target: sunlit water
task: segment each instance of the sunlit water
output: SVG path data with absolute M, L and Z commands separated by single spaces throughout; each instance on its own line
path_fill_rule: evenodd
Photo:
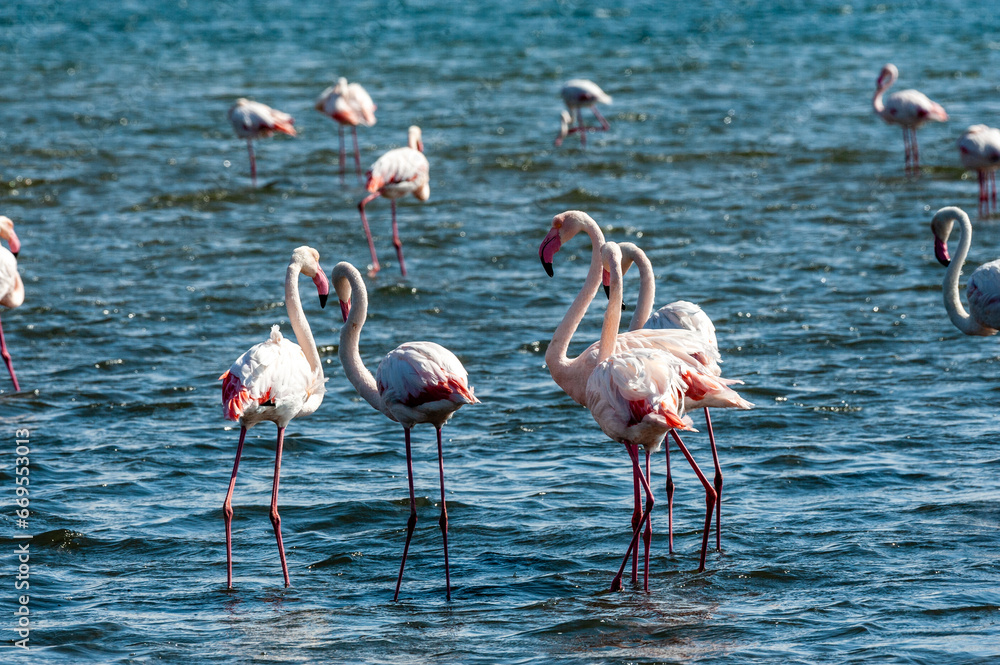
M 976 179 L 961 172 L 954 141 L 970 123 L 997 124 L 1000 18 L 990 3 L 692 4 L 684 10 L 649 4 L 362 2 L 335 9 L 322 4 L 182 2 L 103 2 L 0 6 L 0 213 L 16 219 L 28 300 L 2 319 L 24 392 L 3 395 L 0 489 L 13 498 L 14 430 L 31 429 L 31 527 L 18 530 L 11 505 L 3 511 L 3 640 L 15 639 L 14 536 L 31 533 L 31 652 L 5 648 L 4 663 L 325 663 L 832 662 L 987 663 L 999 658 L 997 340 L 959 334 L 944 314 L 928 221 L 938 206 L 976 207 Z M 415 339 L 437 340 L 459 355 L 483 404 L 462 409 L 445 430 L 453 600 L 445 602 L 433 429 L 415 429 L 415 474 L 420 516 L 399 604 L 391 603 L 408 510 L 402 431 L 355 396 L 337 361 L 339 309 L 320 310 L 304 280 L 305 306 L 330 380 L 322 408 L 287 428 L 279 505 L 293 586 L 285 590 L 268 514 L 275 429 L 263 424 L 249 435 L 234 498 L 235 591 L 226 591 L 222 504 L 239 432 L 221 417 L 218 376 L 277 321 L 290 336 L 281 285 L 292 248 L 307 243 L 320 250 L 324 267 L 370 261 L 355 206 L 363 190 L 338 178 L 336 126 L 311 108 L 316 95 L 339 75 L 364 83 L 378 105 L 378 125 L 360 132 L 364 163 L 403 143 L 408 124 L 421 124 L 432 173 L 431 200 L 399 204 L 409 278 L 401 281 L 390 241 L 388 202 L 368 206 L 384 271 L 374 282 L 361 351 L 371 367 L 395 344 Z M 709 552 L 707 572 L 696 574 L 704 500 L 699 482 L 676 454 L 676 554 L 667 554 L 663 460 L 655 457 L 651 593 L 606 591 L 630 537 L 631 485 L 626 453 L 553 384 L 543 364 L 546 343 L 584 277 L 591 249 L 582 237 L 560 251 L 553 280 L 538 265 L 537 248 L 554 214 L 573 207 L 592 213 L 610 238 L 639 242 L 657 265 L 658 305 L 680 298 L 700 302 L 718 326 L 726 375 L 742 379 L 755 411 L 714 415 L 725 473 L 723 552 Z M 923 174 L 905 178 L 901 135 L 870 112 L 875 78 L 887 60 L 900 66 L 900 88 L 916 87 L 946 107 L 952 120 L 920 130 Z M 613 96 L 610 131 L 554 149 L 562 81 L 590 77 Z M 258 143 L 259 189 L 251 189 L 245 145 L 231 134 L 224 112 L 241 95 L 293 113 L 301 136 Z M 970 262 L 995 259 L 1000 226 L 977 220 Z M 578 341 L 597 339 L 603 302 L 596 301 Z M 705 435 L 688 439 L 703 469 L 712 467 Z

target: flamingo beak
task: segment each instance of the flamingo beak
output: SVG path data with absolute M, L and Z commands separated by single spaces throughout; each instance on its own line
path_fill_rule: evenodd
M 552 260 L 554 256 L 561 248 L 561 241 L 559 237 L 559 229 L 551 228 L 539 248 L 539 256 L 542 264 L 548 276 L 552 277 L 554 274 L 552 267 Z
M 16 234 L 11 228 L 8 240 L 11 252 L 15 258 L 18 256 L 21 244 Z
M 350 310 L 351 304 L 349 300 L 347 301 L 340 300 L 340 307 L 344 323 L 348 318 Z
M 602 271 L 602 284 L 607 298 L 610 299 L 610 272 L 606 269 Z
M 317 268 L 317 274 L 313 277 L 313 281 L 317 288 L 321 308 L 325 308 L 329 293 L 329 283 L 325 274 L 321 268 Z
M 947 245 L 941 238 L 935 237 L 935 256 L 942 265 L 946 267 L 950 265 L 950 258 Z

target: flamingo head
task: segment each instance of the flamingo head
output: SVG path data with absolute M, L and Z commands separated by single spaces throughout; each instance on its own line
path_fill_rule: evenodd
M 934 250 L 936 259 L 945 267 L 949 266 L 950 262 L 950 257 L 948 249 L 947 242 L 955 222 L 960 215 L 966 215 L 962 210 L 956 207 L 946 207 L 939 210 L 932 219 L 931 228 L 935 238 Z
M 567 211 L 556 215 L 553 219 L 551 228 L 539 248 L 539 257 L 548 275 L 553 277 L 552 260 L 563 244 L 567 242 L 578 233 L 585 230 L 588 223 L 596 227 L 596 222 L 588 215 L 581 211 Z
M 564 110 L 561 113 L 561 124 L 559 134 L 554 144 L 558 147 L 569 134 L 573 118 L 568 111 Z
M 422 153 L 424 150 L 422 139 L 422 132 L 419 126 L 413 125 L 408 128 L 408 146 L 413 149 L 417 150 Z
M 334 288 L 337 294 L 343 321 L 347 321 L 351 308 L 352 287 L 348 278 L 348 274 L 354 274 L 356 279 L 361 279 L 360 275 L 354 267 L 344 261 L 335 266 L 333 273 Z
M 326 275 L 322 269 L 319 262 L 319 254 L 317 250 L 307 246 L 302 246 L 293 251 L 292 265 L 298 265 L 301 272 L 312 279 L 317 288 L 321 308 L 325 308 L 329 293 L 329 282 Z
M 877 89 L 881 91 L 887 90 L 889 88 L 894 84 L 898 77 L 898 70 L 894 64 L 887 63 L 882 69 L 877 80 Z
M 603 266 L 602 277 L 602 283 L 607 297 L 610 299 L 610 288 L 613 274 L 616 276 L 620 284 L 623 273 L 623 254 L 618 243 L 610 242 L 606 242 L 603 246 L 601 252 Z
M 9 218 L 4 216 L 0 216 L 0 239 L 5 239 L 8 243 L 12 254 L 17 258 L 20 248 L 20 242 L 14 230 L 14 222 Z

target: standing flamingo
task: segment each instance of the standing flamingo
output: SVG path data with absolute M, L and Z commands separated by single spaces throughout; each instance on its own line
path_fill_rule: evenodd
M 966 169 L 977 170 L 979 185 L 979 213 L 981 217 L 988 217 L 992 211 L 998 212 L 997 204 L 996 171 L 1000 164 L 1000 129 L 989 127 L 983 123 L 969 127 L 958 141 L 961 162 Z
M 442 532 L 446 575 L 446 598 L 450 601 L 450 577 L 447 540 L 448 522 L 445 493 L 442 439 L 442 427 L 462 405 L 480 403 L 468 381 L 467 372 L 459 360 L 448 350 L 433 342 L 406 342 L 388 353 L 381 361 L 374 377 L 364 365 L 359 352 L 360 332 L 367 318 L 368 296 L 362 276 L 352 264 L 341 262 L 335 266 L 332 277 L 345 322 L 340 334 L 339 357 L 349 380 L 358 392 L 372 407 L 403 426 L 409 487 L 410 510 L 405 543 L 393 600 L 397 601 L 410 543 L 417 519 L 412 460 L 410 430 L 415 424 L 430 423 L 436 428 L 441 499 L 439 526 Z
M 396 216 L 396 199 L 411 193 L 420 201 L 426 201 L 430 196 L 429 177 L 429 163 L 423 152 L 421 129 L 417 126 L 411 126 L 408 130 L 408 147 L 393 149 L 382 155 L 372 166 L 366 174 L 366 190 L 371 193 L 361 201 L 358 206 L 372 257 L 372 265 L 368 276 L 374 276 L 380 269 L 371 233 L 365 213 L 365 205 L 380 195 L 391 199 L 393 241 L 396 251 L 402 276 L 406 277 L 406 273 Z
M 376 124 L 375 112 L 377 108 L 364 88 L 358 83 L 348 83 L 346 78 L 340 77 L 336 86 L 326 88 L 317 100 L 315 106 L 318 111 L 330 117 L 338 123 L 340 146 L 339 161 L 341 178 L 344 174 L 346 161 L 344 126 L 349 125 L 352 129 L 357 176 L 361 178 L 361 166 L 356 127 L 360 124 L 370 128 Z
M 948 121 L 948 115 L 940 104 L 932 101 L 923 93 L 911 89 L 899 91 L 888 96 L 883 105 L 882 96 L 898 79 L 898 69 L 891 63 L 884 66 L 877 80 L 877 88 L 872 101 L 874 111 L 888 123 L 902 126 L 905 154 L 905 166 L 907 173 L 917 174 L 919 170 L 919 153 L 916 135 L 916 130 L 929 121 Z
M 241 98 L 229 109 L 228 116 L 230 121 L 237 136 L 247 141 L 253 187 L 257 186 L 255 156 L 252 143 L 253 139 L 269 137 L 276 131 L 295 136 L 294 121 L 291 115 L 277 110 L 261 103 Z
M 17 308 L 23 303 L 25 294 L 23 282 L 18 272 L 16 257 L 20 249 L 20 242 L 14 230 L 14 222 L 6 216 L 0 216 L 0 239 L 6 240 L 10 246 L 9 250 L 0 246 L 0 305 L 7 308 Z M 19 384 L 12 363 L 12 359 L 6 345 L 1 324 L 0 326 L 0 352 L 10 374 L 16 392 L 19 392 Z
M 227 587 L 232 589 L 232 566 L 231 525 L 233 513 L 231 502 L 241 455 L 247 430 L 262 421 L 274 421 L 278 427 L 270 515 L 280 556 L 285 587 L 290 587 L 289 575 L 283 546 L 277 502 L 283 441 L 285 427 L 293 418 L 307 416 L 315 412 L 323 400 L 325 380 L 319 355 L 308 323 L 303 312 L 298 289 L 298 278 L 300 273 L 312 278 L 318 290 L 321 307 L 325 306 L 329 291 L 329 283 L 320 266 L 318 252 L 310 247 L 302 246 L 294 250 L 285 276 L 285 302 L 291 326 L 301 346 L 284 338 L 276 325 L 272 326 L 269 339 L 252 347 L 237 359 L 228 371 L 221 376 L 224 414 L 230 420 L 239 422 L 241 429 L 233 470 L 223 507 L 226 532 L 227 560 Z
M 579 132 L 582 146 L 586 146 L 586 131 L 607 131 L 611 127 L 595 106 L 599 103 L 612 104 L 612 98 L 608 95 L 596 84 L 591 81 L 583 79 L 574 79 L 566 82 L 561 91 L 562 97 L 569 111 L 569 118 L 564 111 L 561 117 L 561 130 L 555 141 L 557 147 L 561 145 L 564 138 L 570 133 Z M 582 108 L 589 108 L 600 123 L 601 127 L 590 127 L 585 125 L 582 115 Z M 570 127 L 574 120 L 578 123 L 577 127 Z
M 1000 259 L 984 264 L 976 269 L 968 279 L 966 292 L 970 313 L 966 312 L 959 299 L 959 282 L 961 271 L 971 245 L 972 227 L 970 219 L 964 211 L 956 207 L 945 207 L 936 212 L 932 220 L 931 227 L 935 237 L 935 256 L 941 264 L 948 267 L 943 284 L 943 294 L 945 307 L 952 322 L 959 330 L 968 335 L 988 336 L 996 334 L 1000 328 Z M 957 253 L 954 261 L 949 258 L 947 241 L 956 220 L 959 224 L 961 231 Z

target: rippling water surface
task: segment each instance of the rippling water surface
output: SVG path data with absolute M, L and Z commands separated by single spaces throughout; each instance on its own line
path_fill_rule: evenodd
M 997 341 L 961 335 L 944 314 L 928 222 L 938 206 L 976 207 L 976 183 L 959 166 L 954 141 L 970 123 L 1000 123 L 1000 18 L 991 3 L 692 3 L 682 10 L 653 3 L 379 3 L 181 2 L 8 3 L 0 7 L 0 212 L 17 220 L 28 300 L 2 319 L 24 392 L 12 394 L 3 375 L 0 487 L 12 498 L 15 428 L 31 430 L 31 652 L 5 648 L 4 663 L 351 663 L 995 662 L 1000 655 Z M 363 82 L 378 104 L 379 124 L 361 132 L 364 163 L 403 143 L 408 124 L 421 124 L 432 173 L 432 199 L 399 205 L 410 278 L 400 281 L 390 241 L 387 201 L 368 207 L 385 269 L 374 282 L 361 351 L 370 366 L 398 342 L 428 338 L 451 348 L 464 363 L 483 405 L 463 408 L 445 430 L 453 599 L 446 603 L 437 516 L 437 472 L 432 428 L 415 429 L 415 474 L 420 516 L 399 604 L 391 602 L 408 510 L 402 431 L 357 398 L 336 360 L 340 312 L 305 302 L 329 380 L 323 407 L 288 427 L 279 499 L 293 588 L 284 589 L 268 513 L 275 430 L 269 423 L 250 431 L 234 499 L 235 591 L 226 591 L 222 504 L 239 433 L 221 417 L 218 376 L 276 322 L 289 331 L 281 286 L 290 251 L 305 242 L 319 249 L 327 272 L 340 259 L 364 266 L 369 259 L 355 206 L 363 190 L 338 179 L 336 126 L 312 109 L 314 98 L 339 75 Z M 723 552 L 710 552 L 706 572 L 696 573 L 704 495 L 693 473 L 676 461 L 676 554 L 667 554 L 663 460 L 655 458 L 651 593 L 606 591 L 629 538 L 632 490 L 626 453 L 552 383 L 542 358 L 549 338 L 583 279 L 591 250 L 583 237 L 560 251 L 553 280 L 538 265 L 537 248 L 556 212 L 588 210 L 610 238 L 640 243 L 657 266 L 658 305 L 681 297 L 701 303 L 718 327 L 727 376 L 741 378 L 755 411 L 715 414 L 725 475 Z M 900 66 L 900 87 L 916 87 L 946 106 L 952 121 L 921 129 L 922 176 L 905 178 L 900 133 L 871 114 L 870 100 L 878 70 L 888 60 Z M 613 96 L 611 131 L 553 149 L 563 80 L 590 77 Z M 224 112 L 241 95 L 293 113 L 301 136 L 259 143 L 260 188 L 250 188 L 245 146 L 231 134 Z M 12 641 L 16 526 L 11 505 L 3 517 L 3 640 Z M 972 263 L 995 259 L 1000 225 L 976 220 Z M 578 333 L 580 342 L 597 339 L 603 303 L 598 301 Z M 704 434 L 688 441 L 704 469 L 712 466 Z

